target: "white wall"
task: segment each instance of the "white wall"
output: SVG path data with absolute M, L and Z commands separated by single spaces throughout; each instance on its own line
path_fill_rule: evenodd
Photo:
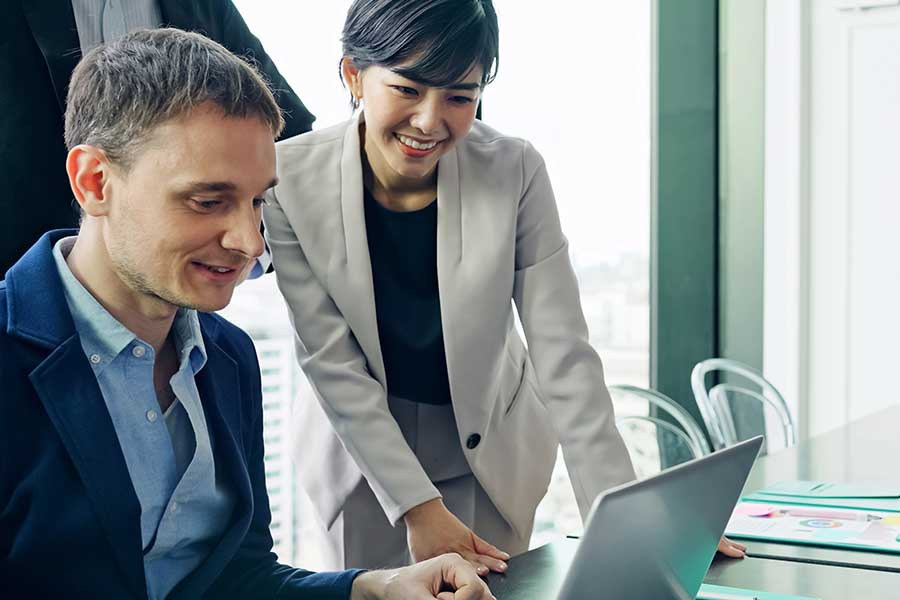
M 890 391 L 889 375 L 897 357 L 896 342 L 900 337 L 900 265 L 900 237 L 895 232 L 900 215 L 896 198 L 900 189 L 900 6 L 863 10 L 845 10 L 837 0 L 770 1 L 768 5 L 767 78 L 765 372 L 792 400 L 800 415 L 801 433 L 816 434 L 882 409 L 898 400 Z

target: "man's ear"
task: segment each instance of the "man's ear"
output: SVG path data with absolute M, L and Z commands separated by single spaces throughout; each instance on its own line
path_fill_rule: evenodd
M 357 101 L 362 99 L 362 93 L 361 70 L 354 64 L 352 59 L 345 56 L 341 61 L 341 72 L 344 80 L 353 96 Z
M 105 216 L 109 210 L 109 205 L 106 186 L 110 178 L 112 166 L 104 151 L 94 146 L 81 144 L 71 149 L 67 155 L 66 168 L 71 188 L 75 198 L 84 213 L 90 216 Z

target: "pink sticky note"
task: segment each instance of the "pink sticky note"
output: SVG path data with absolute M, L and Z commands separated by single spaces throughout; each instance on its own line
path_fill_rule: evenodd
M 763 517 L 768 516 L 774 512 L 776 508 L 770 505 L 754 503 L 741 503 L 736 506 L 733 514 L 736 516 Z

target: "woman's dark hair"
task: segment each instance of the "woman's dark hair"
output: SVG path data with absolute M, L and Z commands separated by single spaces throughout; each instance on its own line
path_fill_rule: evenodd
M 372 65 L 387 67 L 402 76 L 425 85 L 443 87 L 460 81 L 473 66 L 480 65 L 483 71 L 481 86 L 485 86 L 494 79 L 499 61 L 499 36 L 497 18 L 491 0 L 355 0 L 348 12 L 342 35 L 343 54 L 360 70 Z M 415 62 L 401 67 L 396 66 L 410 60 Z

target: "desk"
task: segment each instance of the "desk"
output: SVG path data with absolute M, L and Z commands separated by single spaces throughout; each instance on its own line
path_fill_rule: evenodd
M 717 556 L 705 579 L 706 583 L 820 598 L 824 600 L 887 600 L 900 596 L 900 575 L 894 573 L 756 558 L 733 559 Z M 488 579 L 491 590 L 499 600 L 553 600 L 561 584 L 578 544 L 578 540 L 564 539 L 509 559 L 509 572 L 505 575 L 491 574 Z M 598 591 L 602 591 L 602 583 L 598 582 Z M 604 600 L 599 594 L 597 600 Z
M 753 468 L 744 489 L 746 494 L 783 480 L 877 481 L 896 483 L 900 478 L 900 469 L 894 467 L 900 454 L 900 405 L 874 414 L 771 455 L 759 458 Z M 750 541 L 748 545 L 753 556 L 825 564 L 852 564 L 867 563 L 865 567 L 900 572 L 900 555 Z M 900 597 L 900 589 L 895 596 Z
M 815 597 L 825 600 L 887 599 L 900 597 L 900 574 L 888 570 L 900 566 L 900 556 L 877 555 L 846 550 L 821 549 L 750 541 L 750 550 L 766 555 L 783 554 L 792 558 L 778 560 L 753 556 L 740 560 L 717 556 L 705 579 L 706 583 Z M 900 478 L 900 469 L 892 470 L 893 461 L 900 453 L 900 405 L 860 420 L 802 443 L 796 447 L 757 460 L 745 489 L 748 493 L 779 481 L 790 479 L 817 479 L 841 481 L 861 480 L 895 482 Z M 553 600 L 578 545 L 578 540 L 564 539 L 510 559 L 508 573 L 504 575 L 490 574 L 488 581 L 492 591 L 499 600 Z M 877 570 L 829 566 L 827 562 L 854 562 L 862 553 L 869 561 L 880 562 L 885 570 Z

